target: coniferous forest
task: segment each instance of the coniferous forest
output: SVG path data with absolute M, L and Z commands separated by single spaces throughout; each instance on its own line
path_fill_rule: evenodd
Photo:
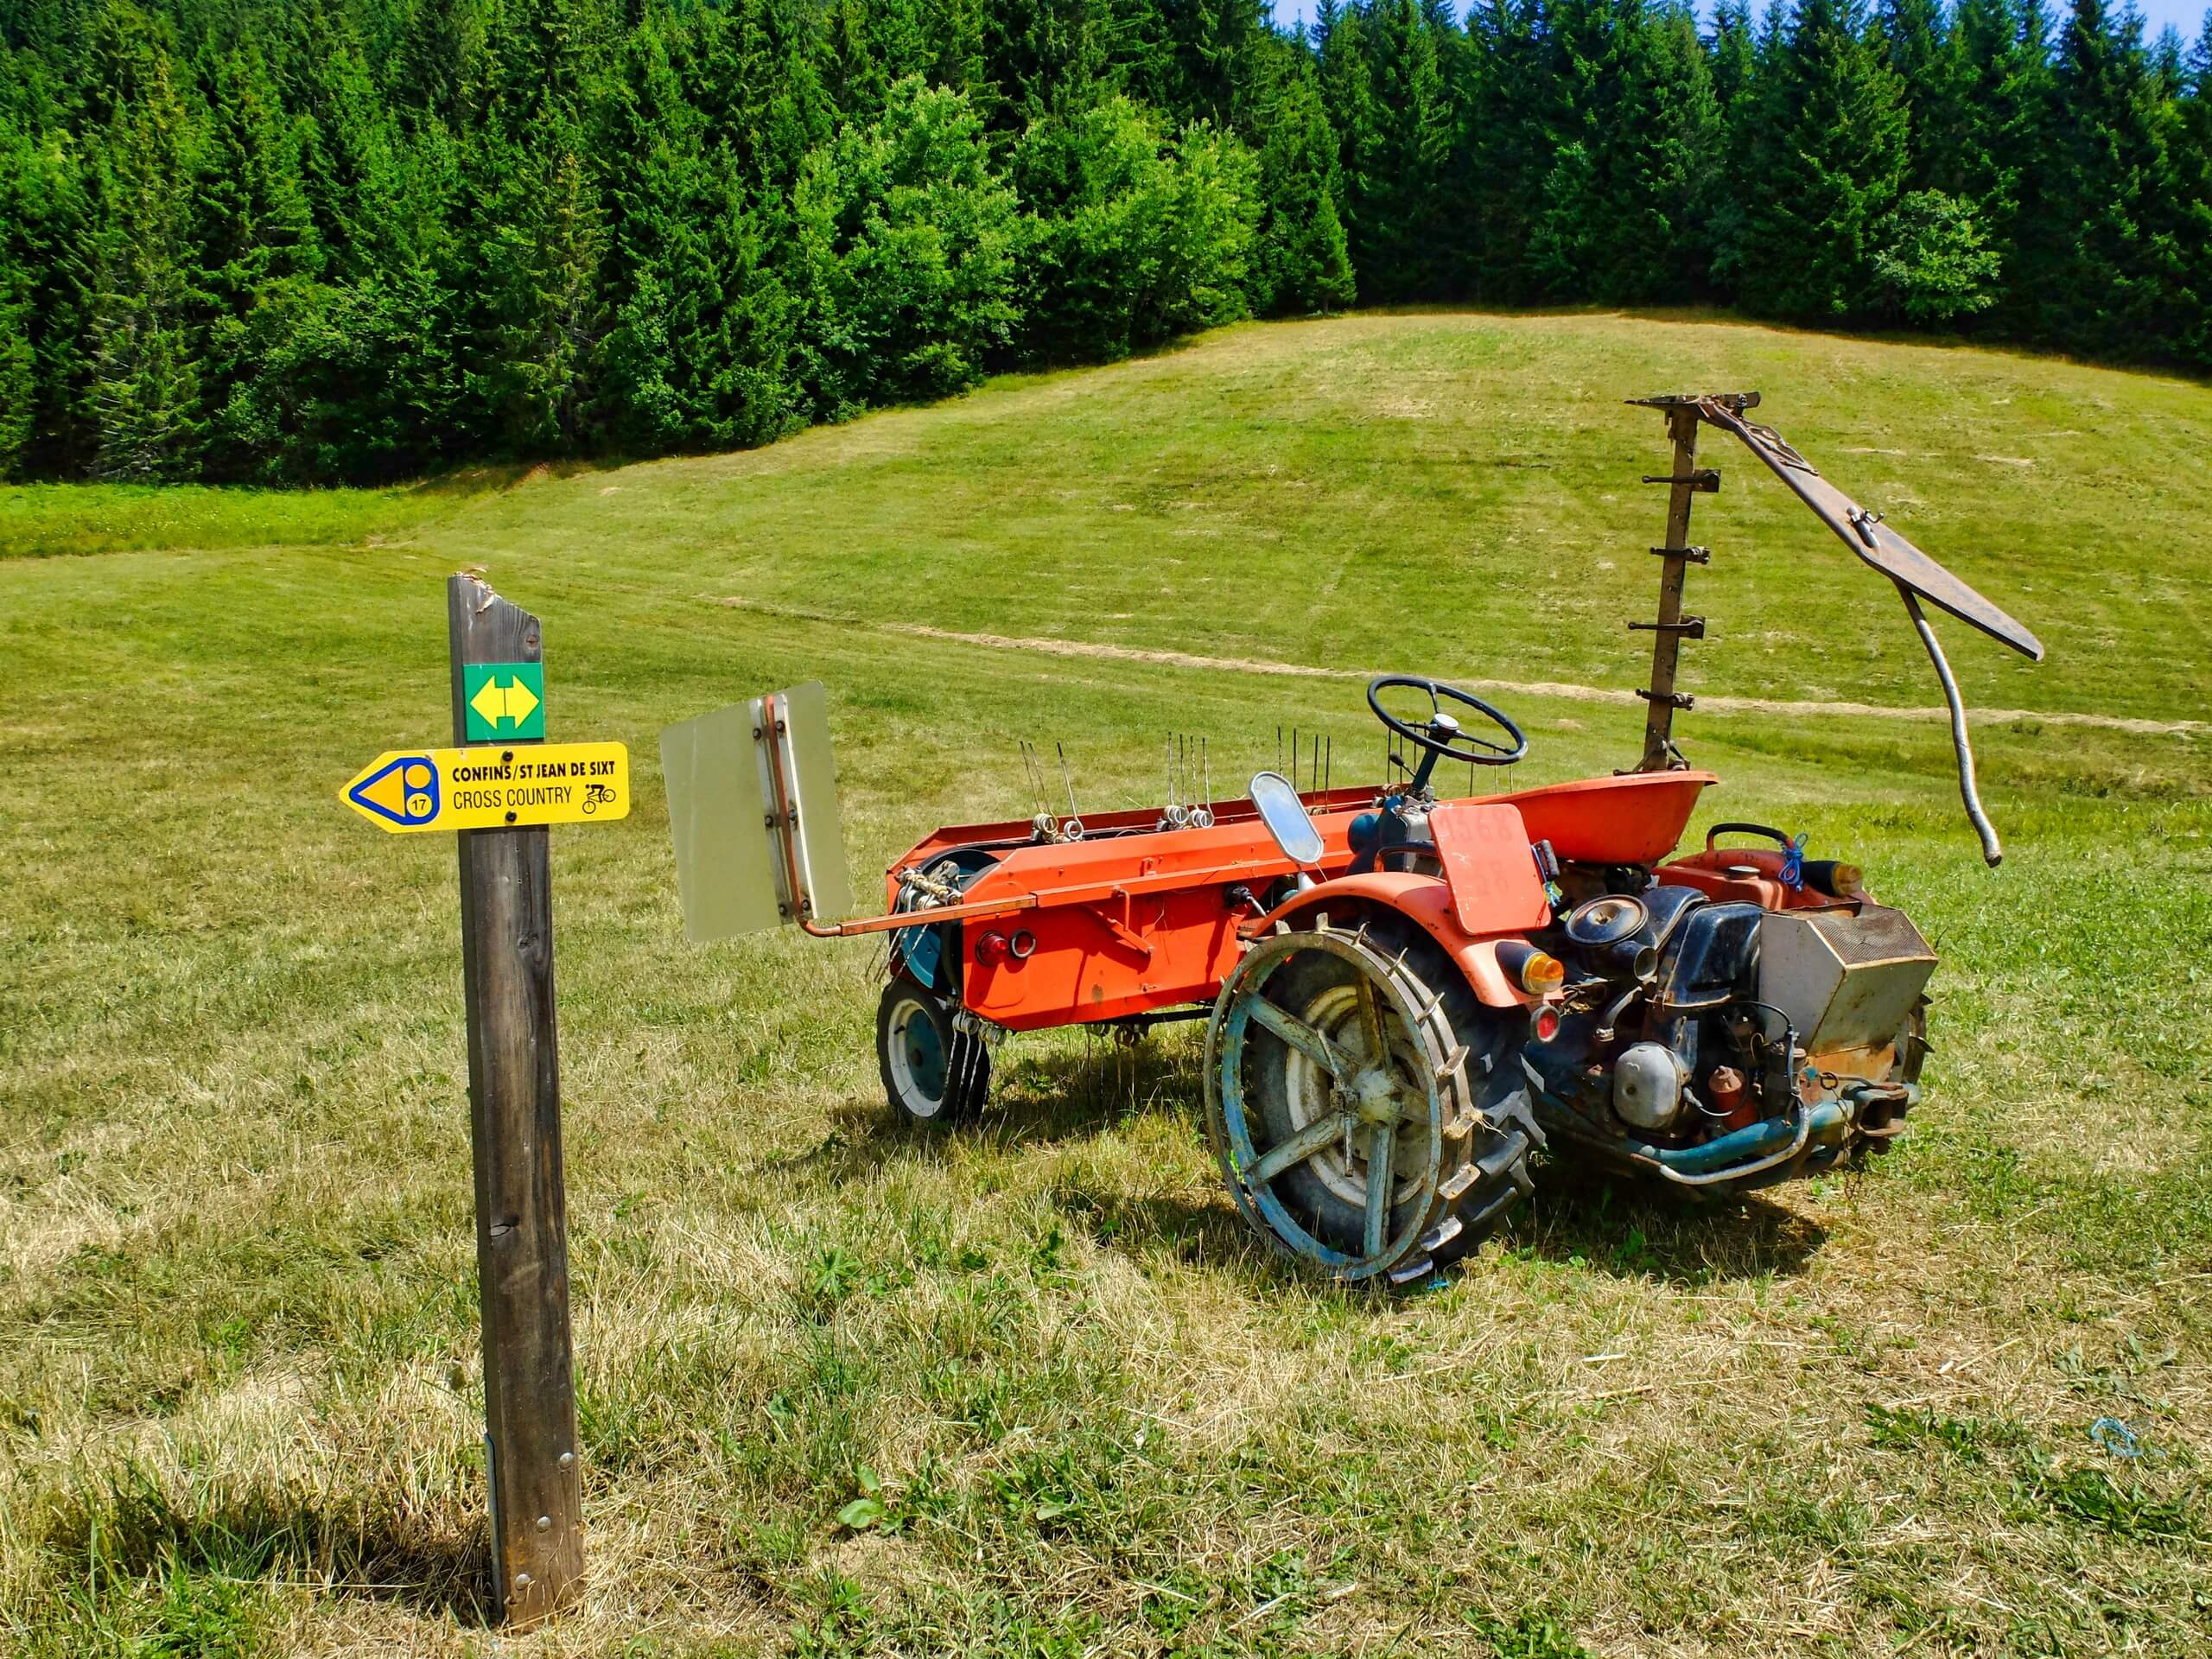
M 1227 320 L 1402 302 L 1723 306 L 1791 322 L 1961 334 L 2119 359 L 2212 369 L 2212 16 L 2194 43 L 2083 0 L 2062 17 L 2034 0 L 1780 0 L 1761 15 L 1727 0 L 1708 18 L 1669 0 L 1400 0 L 1322 5 L 1309 29 L 1279 29 L 1253 0 L 0 0 L 0 477 L 304 482 L 392 479 L 471 459 L 727 449 L 880 404 L 956 392 L 995 368 L 1109 359 Z

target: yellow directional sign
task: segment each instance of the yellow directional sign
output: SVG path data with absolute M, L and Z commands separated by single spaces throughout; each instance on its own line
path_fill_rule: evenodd
M 340 799 L 390 832 L 404 832 L 493 829 L 567 823 L 601 823 L 626 817 L 631 805 L 626 747 L 617 741 L 386 751 L 340 791 Z

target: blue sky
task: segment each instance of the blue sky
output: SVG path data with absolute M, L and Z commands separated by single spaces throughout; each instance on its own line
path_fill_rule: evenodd
M 2185 42 L 2193 42 L 2202 29 L 2208 0 L 2138 0 L 2146 22 L 2145 39 L 2154 36 L 2168 23 L 2176 27 Z M 1312 0 L 1274 0 L 1274 12 L 1278 21 L 1305 20 L 1313 10 Z M 2046 0 L 2055 11 L 2063 13 L 2066 8 L 2066 0 Z M 1700 13 L 1710 11 L 1710 5 L 1700 0 Z M 1754 0 L 1754 10 L 1760 10 L 1759 0 Z M 2115 0 L 2107 0 L 2107 4 L 2116 10 Z

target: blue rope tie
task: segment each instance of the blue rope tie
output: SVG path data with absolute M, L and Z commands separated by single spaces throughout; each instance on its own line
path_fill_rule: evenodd
M 1803 883 L 1803 870 L 1804 855 L 1808 836 L 1807 833 L 1799 833 L 1787 845 L 1778 879 L 1783 886 L 1794 891 L 1802 890 Z
M 2113 1417 L 2103 1417 L 2097 1420 L 2090 1427 L 2089 1436 L 2109 1454 L 2132 1459 L 2141 1456 L 2139 1440 L 2126 1424 Z

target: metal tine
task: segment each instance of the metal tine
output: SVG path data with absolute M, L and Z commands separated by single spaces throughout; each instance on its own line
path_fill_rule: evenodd
M 1056 750 L 1068 799 L 1071 817 L 1079 819 L 1080 815 L 1072 787 L 1071 778 L 1063 744 L 1056 740 Z
M 962 1087 L 962 1099 L 963 1105 L 973 1090 L 978 1071 L 985 1062 L 986 1046 L 979 1033 L 970 1033 Z
M 1332 733 L 1329 736 L 1325 754 L 1323 791 L 1325 795 L 1330 791 L 1332 781 L 1333 739 Z

